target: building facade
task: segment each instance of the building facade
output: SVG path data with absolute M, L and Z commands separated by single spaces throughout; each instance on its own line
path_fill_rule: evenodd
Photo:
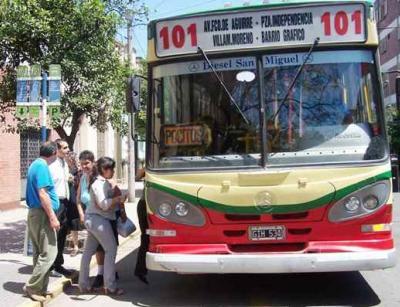
M 20 205 L 21 191 L 21 181 L 20 150 L 20 135 L 16 133 L 8 133 L 0 129 L 0 140 L 1 138 L 0 147 L 0 211 L 5 210 L 12 209 Z M 11 114 L 4 114 L 8 123 L 12 123 L 13 119 Z
M 400 77 L 400 0 L 375 0 L 375 13 L 379 36 L 380 44 L 379 48 L 380 54 L 381 68 L 383 81 L 384 99 L 386 107 L 396 107 L 396 102 L 395 83 L 396 77 Z

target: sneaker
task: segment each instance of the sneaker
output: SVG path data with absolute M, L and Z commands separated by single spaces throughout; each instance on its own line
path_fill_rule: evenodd
M 103 275 L 98 274 L 95 278 L 93 284 L 92 283 L 92 288 L 99 288 L 103 287 L 104 283 Z
M 56 267 L 55 266 L 54 271 L 57 273 L 62 275 L 67 278 L 70 278 L 73 274 L 73 272 L 67 269 L 66 269 L 62 266 L 58 267 Z
M 32 289 L 24 285 L 23 290 L 28 297 L 35 301 L 41 302 L 45 302 L 46 301 L 46 297 L 40 294 L 35 293 Z

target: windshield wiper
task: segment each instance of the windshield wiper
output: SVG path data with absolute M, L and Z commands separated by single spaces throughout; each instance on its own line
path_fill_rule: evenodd
M 273 122 L 280 112 L 290 93 L 307 62 L 310 56 L 314 49 L 318 44 L 320 39 L 318 36 L 314 41 L 314 42 L 310 48 L 303 62 L 297 71 L 297 72 L 288 89 L 284 97 L 279 104 L 278 110 L 275 113 L 269 120 Z
M 231 103 L 235 106 L 240 114 L 247 125 L 250 125 L 250 123 L 231 94 L 227 88 L 225 84 L 218 74 L 214 68 L 212 64 L 208 58 L 206 54 L 202 48 L 198 46 L 198 52 L 201 53 L 204 58 L 219 82 L 221 86 L 224 90 L 229 98 Z

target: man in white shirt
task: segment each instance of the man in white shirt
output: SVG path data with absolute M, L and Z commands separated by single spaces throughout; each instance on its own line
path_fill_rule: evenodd
M 63 264 L 64 264 L 63 251 L 65 246 L 66 238 L 70 229 L 67 217 L 67 212 L 69 204 L 69 187 L 68 182 L 70 175 L 68 165 L 65 160 L 69 151 L 68 143 L 62 139 L 56 139 L 57 149 L 57 159 L 49 165 L 50 172 L 55 186 L 56 192 L 60 202 L 60 207 L 57 213 L 57 216 L 60 222 L 60 228 L 57 234 L 57 238 L 58 254 L 53 266 L 54 271 L 69 278 L 72 274 L 71 270 L 64 269 Z

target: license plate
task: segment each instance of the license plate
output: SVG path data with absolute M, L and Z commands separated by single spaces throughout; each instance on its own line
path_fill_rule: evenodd
M 283 226 L 250 226 L 249 229 L 249 239 L 253 241 L 268 240 L 281 240 L 285 239 L 286 234 L 285 227 Z

